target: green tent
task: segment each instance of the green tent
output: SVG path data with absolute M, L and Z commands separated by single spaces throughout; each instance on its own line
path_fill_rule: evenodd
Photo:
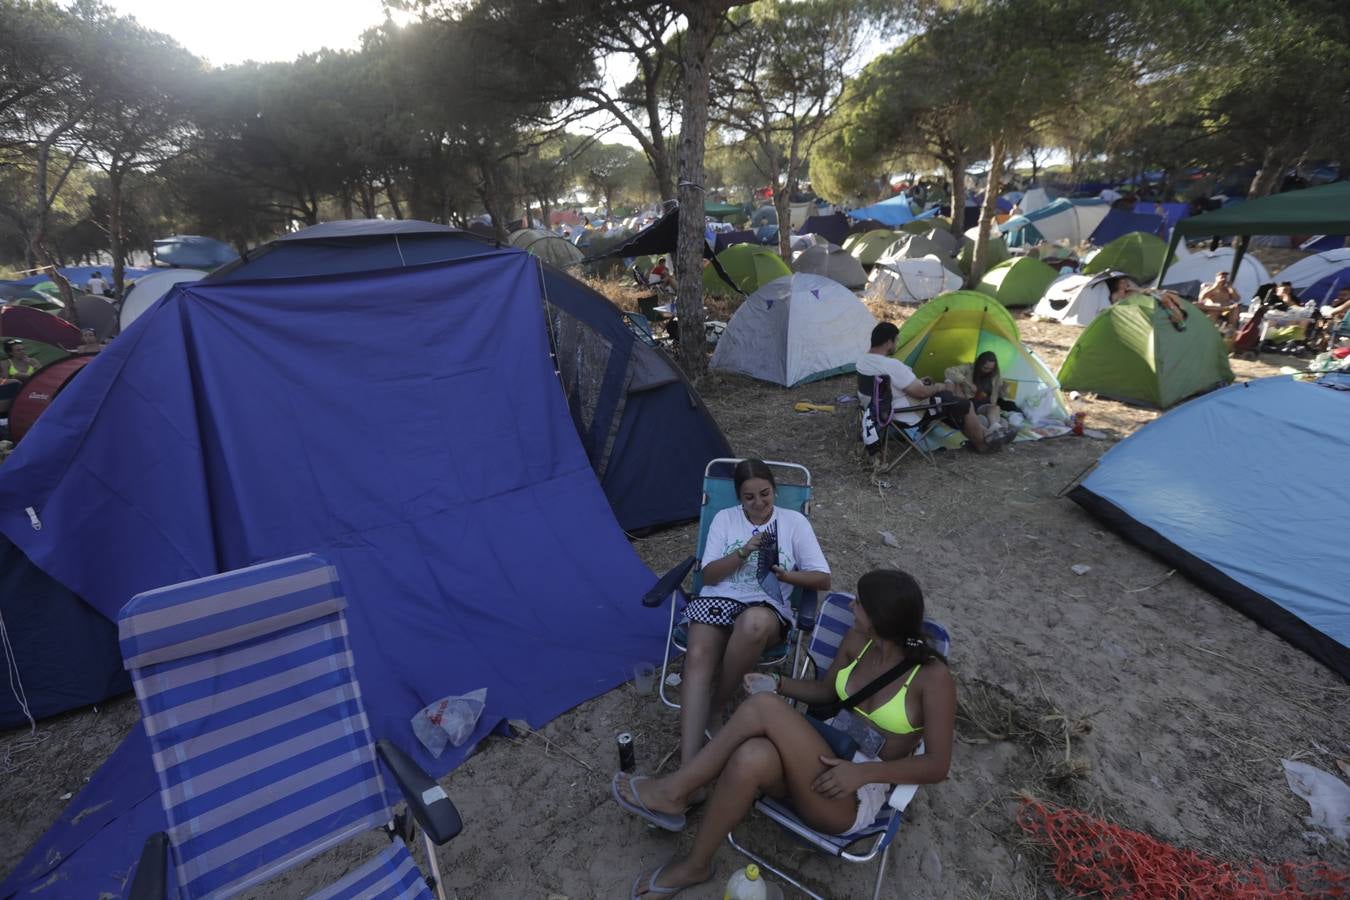
M 1051 267 L 1037 259 L 1026 257 L 1004 260 L 990 269 L 975 287 L 977 291 L 995 298 L 1005 307 L 1018 307 L 1035 305 L 1040 300 L 1049 286 L 1057 278 L 1057 272 Z
M 1154 277 L 1164 268 L 1163 262 L 1167 254 L 1167 244 L 1155 235 L 1142 232 L 1131 232 L 1116 238 L 1108 243 L 1092 256 L 1082 269 L 1083 274 L 1093 274 L 1110 271 L 1118 271 L 1129 275 L 1142 285 Z
M 1225 207 L 1216 211 L 1180 220 L 1174 228 L 1167 258 L 1172 256 L 1181 240 L 1191 238 L 1242 236 L 1230 270 L 1230 277 L 1235 277 L 1251 235 L 1275 235 L 1340 234 L 1350 233 L 1350 183 L 1345 181 L 1264 197 Z M 1162 277 L 1161 265 L 1156 276 Z
M 1044 363 L 1022 344 L 1016 323 L 1007 309 L 984 293 L 962 290 L 939 295 L 922 306 L 905 323 L 898 336 L 895 357 L 906 363 L 917 375 L 941 381 L 948 367 L 972 363 L 979 353 L 992 350 L 998 358 L 1000 371 L 1012 397 L 1030 418 L 1037 421 L 1067 421 L 1067 411 L 1056 380 Z
M 777 278 L 791 275 L 792 271 L 777 253 L 766 247 L 747 243 L 734 245 L 721 252 L 716 258 L 741 293 L 748 295 L 759 289 L 763 285 Z M 709 264 L 703 270 L 703 287 L 705 294 L 713 296 L 728 296 L 736 292 L 718 274 L 715 268 Z
M 912 234 L 923 235 L 939 226 L 935 226 L 931 220 L 914 219 L 901 225 L 898 230 L 904 232 Z
M 1178 301 L 1186 315 L 1182 330 L 1175 328 L 1165 308 L 1150 294 L 1134 294 L 1112 304 L 1092 321 L 1075 342 L 1057 375 L 1063 388 L 1090 391 L 1125 402 L 1165 409 L 1184 399 L 1233 381 L 1224 339 L 1207 316 L 1185 300 Z
M 1005 239 L 992 228 L 988 240 L 989 244 L 987 261 L 990 267 L 1011 258 Z M 966 232 L 959 257 L 959 264 L 963 274 L 970 274 L 974 251 L 974 242 L 973 233 L 977 230 L 973 228 Z
M 896 232 L 888 229 L 875 229 L 851 237 L 846 243 L 844 248 L 862 264 L 868 266 L 874 265 L 890 245 L 895 242 L 900 235 Z
M 704 211 L 706 215 L 715 218 L 721 218 L 728 216 L 739 214 L 744 215 L 743 206 L 739 204 L 722 203 L 714 201 L 705 201 Z
M 524 250 L 557 267 L 562 268 L 582 262 L 584 258 L 582 251 L 566 238 L 547 232 L 535 229 L 522 229 L 514 232 L 508 237 L 511 246 Z
M 24 338 L 22 342 L 25 352 L 42 366 L 55 362 L 70 356 L 70 352 L 58 346 L 30 339 Z

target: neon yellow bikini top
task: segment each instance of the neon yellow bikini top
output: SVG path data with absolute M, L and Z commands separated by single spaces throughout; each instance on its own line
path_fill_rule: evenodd
M 880 728 L 892 734 L 905 735 L 922 731 L 922 726 L 917 727 L 911 726 L 906 709 L 907 690 L 922 665 L 916 665 L 907 676 L 898 692 L 889 700 L 874 711 L 868 712 L 860 708 L 855 708 L 856 712 L 860 713 Z M 847 683 L 852 671 L 858 662 L 871 646 L 870 640 L 858 656 L 847 666 L 841 669 L 836 678 L 836 691 L 840 700 L 847 699 Z

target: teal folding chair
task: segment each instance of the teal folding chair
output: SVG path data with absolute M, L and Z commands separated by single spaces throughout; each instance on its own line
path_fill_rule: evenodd
M 799 819 L 789 804 L 766 797 L 757 800 L 754 808 L 808 846 L 845 862 L 865 864 L 879 859 L 872 898 L 879 900 L 884 882 L 889 851 L 903 819 L 903 812 L 917 792 L 917 785 L 896 785 L 872 824 L 845 835 L 833 835 L 815 830 Z M 845 636 L 852 627 L 854 616 L 850 606 L 854 596 L 832 591 L 821 604 L 805 657 L 794 671 L 802 679 L 813 666 L 815 678 L 819 679 L 827 673 Z M 792 885 L 814 900 L 826 900 L 785 871 L 737 841 L 734 831 L 728 834 L 728 841 L 735 850 Z M 946 627 L 926 618 L 923 623 L 924 639 L 945 658 L 950 653 L 950 637 Z M 922 741 L 915 753 L 923 754 Z
M 741 459 L 719 458 L 711 461 L 705 468 L 696 552 L 665 574 L 643 598 L 644 605 L 655 608 L 670 598 L 670 619 L 658 690 L 659 697 L 666 706 L 678 709 L 680 704 L 668 696 L 666 680 L 673 657 L 687 650 L 687 625 L 678 615 L 690 598 L 699 596 L 703 587 L 700 564 L 712 519 L 721 510 L 738 505 L 733 478 L 734 469 Z M 794 671 L 800 658 L 800 637 L 810 633 L 815 624 L 816 592 L 795 588 L 790 596 L 795 622 L 782 642 L 766 649 L 759 666 L 777 666 L 792 654 Z M 805 467 L 794 463 L 765 461 L 775 475 L 776 493 L 775 505 L 802 513 L 809 518 L 811 502 L 811 474 Z M 686 594 L 681 585 L 692 570 L 691 593 Z

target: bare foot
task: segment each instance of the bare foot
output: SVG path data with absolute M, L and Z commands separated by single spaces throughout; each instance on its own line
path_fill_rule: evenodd
M 648 896 L 669 896 L 671 892 L 703 883 L 711 879 L 715 867 L 709 865 L 699 869 L 686 858 L 670 862 L 648 874 L 640 877 L 634 886 L 633 894 L 634 898 Z
M 687 806 L 687 797 L 670 791 L 667 778 L 640 777 L 636 779 L 632 776 L 624 775 L 619 778 L 618 787 L 620 793 L 626 801 L 639 803 L 652 811 L 679 815 L 684 813 Z

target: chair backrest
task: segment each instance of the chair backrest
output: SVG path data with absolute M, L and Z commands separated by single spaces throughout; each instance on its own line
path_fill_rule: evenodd
M 700 564 L 713 517 L 722 510 L 739 504 L 733 479 L 734 469 L 741 459 L 719 458 L 709 462 L 705 469 L 696 556 Z M 774 461 L 765 461 L 776 478 L 775 506 L 793 510 L 810 517 L 811 477 L 809 470 L 798 464 Z M 701 565 L 696 565 L 692 583 L 695 595 L 702 591 Z M 793 591 L 794 606 L 800 593 L 800 588 Z
M 131 673 L 157 773 L 180 897 L 230 897 L 391 818 L 355 673 L 343 611 L 346 603 L 336 570 L 317 556 L 306 554 L 137 594 L 118 615 L 123 663 Z
M 656 342 L 648 319 L 644 314 L 625 311 L 623 317 L 631 332 L 642 341 L 650 346 L 656 346 Z
M 823 676 L 833 662 L 843 638 L 852 627 L 855 618 L 850 606 L 855 597 L 850 594 L 831 591 L 820 605 L 817 615 L 817 622 L 808 647 L 808 653 L 816 668 L 817 678 Z M 950 652 L 950 635 L 946 628 L 936 621 L 925 618 L 923 625 L 925 639 L 941 656 L 948 657 Z

